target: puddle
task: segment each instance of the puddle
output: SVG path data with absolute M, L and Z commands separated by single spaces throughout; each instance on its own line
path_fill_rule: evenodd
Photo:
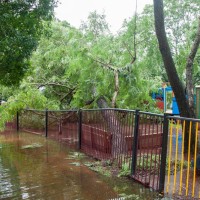
M 132 180 L 105 177 L 92 171 L 85 166 L 84 163 L 88 158 L 67 148 L 66 144 L 62 144 L 45 138 L 40 136 L 26 133 L 21 133 L 19 134 L 13 134 L 1 135 L 0 140 L 0 199 L 18 199 L 65 200 L 89 200 L 132 199 L 145 200 L 156 199 L 156 193 L 152 192 L 148 188 L 143 188 L 140 184 L 136 183 Z

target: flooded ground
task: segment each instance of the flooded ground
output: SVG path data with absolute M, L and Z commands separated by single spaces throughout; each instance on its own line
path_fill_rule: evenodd
M 63 144 L 45 138 L 40 136 L 26 133 L 15 134 L 0 134 L 0 199 L 13 199 L 56 200 L 93 200 L 130 199 L 145 200 L 158 199 L 156 193 L 152 192 L 148 189 L 143 187 L 132 180 L 106 177 L 96 173 L 87 168 L 84 164 L 89 158 L 85 157 L 81 159 L 77 152 L 70 150 Z

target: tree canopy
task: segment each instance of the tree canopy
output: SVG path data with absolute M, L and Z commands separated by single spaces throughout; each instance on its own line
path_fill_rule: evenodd
M 86 107 L 92 108 L 97 107 L 98 98 L 103 97 L 107 102 L 108 106 L 115 107 L 146 110 L 155 112 L 159 112 L 152 99 L 150 93 L 157 90 L 162 84 L 162 82 L 169 82 L 169 77 L 165 70 L 161 55 L 159 52 L 154 24 L 153 5 L 147 5 L 142 13 L 135 15 L 130 20 L 125 20 L 123 25 L 117 35 L 113 35 L 109 30 L 109 25 L 104 14 L 98 14 L 96 11 L 91 13 L 86 21 L 82 23 L 80 29 L 72 27 L 68 22 L 55 20 L 52 21 L 48 28 L 51 34 L 46 34 L 45 29 L 46 25 L 43 20 L 52 18 L 52 11 L 55 1 L 50 1 L 50 11 L 46 10 L 45 5 L 39 13 L 46 13 L 42 20 L 37 20 L 36 13 L 31 11 L 39 7 L 32 3 L 32 9 L 28 8 L 24 15 L 22 10 L 15 11 L 20 13 L 15 21 L 14 19 L 15 13 L 11 10 L 8 18 L 4 17 L 0 19 L 4 25 L 7 40 L 1 39 L 2 45 L 0 55 L 1 57 L 0 66 L 5 66 L 0 68 L 3 83 L 10 84 L 17 83 L 24 76 L 19 86 L 15 90 L 11 90 L 6 87 L 1 86 L 1 95 L 3 99 L 15 98 L 19 92 L 38 91 L 40 95 L 48 99 L 53 104 L 61 109 Z M 192 43 L 195 37 L 198 25 L 199 5 L 197 0 L 177 1 L 165 0 L 164 8 L 166 31 L 174 62 L 181 84 L 185 89 L 186 81 L 186 58 L 189 53 Z M 193 63 L 193 75 L 192 80 L 195 84 L 199 84 L 200 52 L 198 50 Z M 5 8 L 11 6 L 11 2 L 18 2 L 16 1 L 10 1 L 10 3 L 0 2 Z M 12 26 L 6 27 L 6 22 Z M 15 32 L 13 27 L 19 27 Z M 10 48 L 12 43 L 15 48 Z M 5 10 L 3 15 L 7 16 Z M 23 26 L 18 26 L 21 22 Z M 19 49 L 17 43 L 21 45 Z M 30 108 L 34 105 L 28 105 Z M 20 67 L 16 67 L 19 63 Z
M 37 46 L 40 37 L 45 31 L 45 25 L 42 21 L 52 19 L 53 15 L 53 9 L 56 3 L 56 0 L 49 0 L 41 1 L 33 0 L 29 1 L 13 0 L 1 0 L 0 3 L 0 41 L 0 83 L 5 85 L 9 85 L 18 84 L 23 77 L 27 70 L 29 65 L 29 59 L 32 52 Z

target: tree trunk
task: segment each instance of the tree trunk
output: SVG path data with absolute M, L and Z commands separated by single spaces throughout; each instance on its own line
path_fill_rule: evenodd
M 167 75 L 172 88 L 176 98 L 179 109 L 180 114 L 182 117 L 186 117 L 190 118 L 194 117 L 194 112 L 190 111 L 189 106 L 189 104 L 184 91 L 184 88 L 181 82 L 179 77 L 174 63 L 169 45 L 167 39 L 165 29 L 164 19 L 163 4 L 163 0 L 154 0 L 154 12 L 155 24 L 155 28 L 160 50 L 164 64 Z M 189 132 L 190 131 L 186 130 L 185 141 L 185 151 L 187 152 L 188 148 L 188 144 Z M 194 134 L 192 134 L 191 146 L 195 145 L 194 144 Z
M 121 125 L 116 116 L 114 110 L 102 110 L 102 115 L 107 124 L 107 126 L 110 132 L 111 132 L 112 138 L 112 148 L 111 152 L 113 157 L 115 158 L 125 153 L 127 149 L 127 147 L 125 139 L 123 135 Z M 109 107 L 105 98 L 103 96 L 99 98 L 98 97 L 97 103 L 100 108 L 109 108 Z
M 191 50 L 189 55 L 187 59 L 186 68 L 186 89 L 188 97 L 189 106 L 190 110 L 190 115 L 194 117 L 197 117 L 195 116 L 194 101 L 194 92 L 193 75 L 193 65 L 194 59 L 195 57 L 200 44 L 200 16 L 198 20 L 198 28 L 194 42 L 193 42 Z M 192 135 L 195 135 L 196 124 L 194 123 L 193 122 L 192 129 Z M 192 144 L 194 144 L 195 140 L 193 136 L 192 139 Z M 186 127 L 186 130 L 189 130 L 189 123 Z M 194 151 L 194 145 L 192 145 L 191 147 L 192 149 L 190 150 Z M 184 145 L 186 146 L 188 144 L 188 141 L 187 142 L 186 140 L 187 144 Z
M 194 114 L 193 118 L 194 116 L 195 118 L 194 103 L 194 92 L 193 75 L 193 65 L 194 59 L 195 57 L 200 44 L 200 16 L 199 19 L 198 28 L 195 39 L 192 46 L 190 53 L 187 59 L 186 68 L 186 88 L 188 97 L 189 107 L 192 115 Z
M 177 101 L 179 107 L 180 115 L 186 117 L 190 117 L 189 107 L 185 94 L 183 86 L 178 76 L 177 72 L 171 53 L 169 45 L 167 39 L 166 35 L 164 22 L 163 5 L 163 0 L 154 0 L 154 9 L 155 25 L 156 33 L 159 45 L 159 47 L 162 57 L 167 74 L 169 81 L 171 85 Z

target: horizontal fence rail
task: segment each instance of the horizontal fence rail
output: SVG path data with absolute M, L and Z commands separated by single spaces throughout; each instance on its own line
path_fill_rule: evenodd
M 130 169 L 130 176 L 144 185 L 173 196 L 174 195 L 179 196 L 184 199 L 200 198 L 200 171 L 200 149 L 198 148 L 200 120 L 196 119 L 183 118 L 178 116 L 165 115 L 139 111 L 140 110 L 132 110 L 107 108 L 105 109 L 90 109 L 68 110 L 54 111 L 56 110 L 34 110 L 32 109 L 24 110 L 18 114 L 16 128 L 20 130 L 38 134 L 67 143 L 68 145 L 75 146 L 88 155 L 100 160 L 111 160 L 118 164 L 120 168 Z

